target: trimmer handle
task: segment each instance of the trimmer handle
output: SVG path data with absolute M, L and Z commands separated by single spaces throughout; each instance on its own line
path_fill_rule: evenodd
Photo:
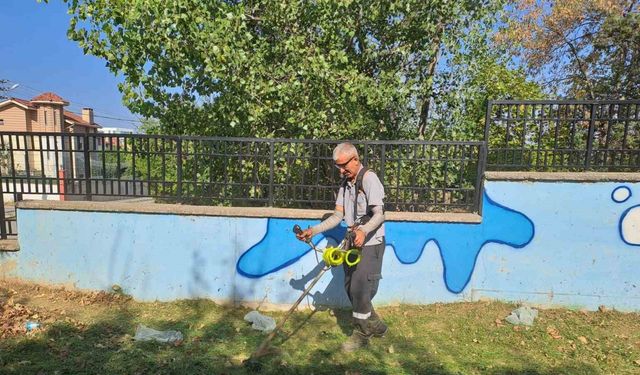
M 301 228 L 298 224 L 295 224 L 293 227 L 293 231 L 296 235 L 300 235 L 303 232 Z M 308 240 L 303 241 L 311 245 L 312 248 L 316 251 L 318 251 L 315 247 L 311 241 L 311 239 L 306 239 Z
M 348 231 L 345 235 L 345 240 L 346 238 L 349 242 L 353 242 L 351 241 L 355 240 L 355 232 L 351 231 Z

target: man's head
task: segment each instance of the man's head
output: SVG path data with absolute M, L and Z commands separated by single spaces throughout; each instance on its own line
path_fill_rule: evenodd
M 340 170 L 340 174 L 352 180 L 355 178 L 360 167 L 358 152 L 354 145 L 348 142 L 344 142 L 336 146 L 333 152 L 333 158 L 335 166 Z

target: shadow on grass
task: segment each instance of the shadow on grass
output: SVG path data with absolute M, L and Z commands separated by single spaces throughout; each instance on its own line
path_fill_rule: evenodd
M 181 324 L 170 321 L 158 321 L 156 326 L 161 329 L 165 328 L 180 329 L 186 332 L 184 343 L 180 347 L 149 342 L 139 343 L 131 340 L 137 321 L 135 314 L 127 308 L 120 308 L 106 314 L 94 323 L 85 327 L 79 327 L 66 323 L 57 323 L 32 338 L 8 339 L 0 342 L 0 372 L 4 374 L 231 374 L 401 374 L 462 374 L 467 372 L 449 372 L 424 346 L 403 338 L 395 337 L 392 331 L 388 338 L 374 341 L 369 349 L 348 355 L 337 352 L 340 340 L 329 339 L 325 347 L 320 337 L 306 349 L 304 343 L 296 342 L 292 353 L 285 353 L 283 357 L 266 357 L 261 360 L 262 368 L 256 371 L 244 367 L 237 358 L 238 353 L 250 353 L 263 338 L 261 334 L 242 329 L 238 332 L 236 328 L 244 313 L 241 309 L 229 309 L 213 322 L 194 332 L 189 326 L 199 322 L 195 318 L 211 305 L 205 301 L 184 301 L 187 308 Z M 476 373 L 499 375 L 522 374 L 540 375 L 563 374 L 600 374 L 597 368 L 583 365 L 542 369 L 525 365 L 521 368 L 475 369 L 473 365 L 468 365 Z M 301 324 L 305 319 L 314 320 L 299 313 L 293 321 L 295 329 L 290 335 L 280 337 L 276 345 L 295 339 L 295 335 L 306 330 Z M 396 347 L 395 354 L 388 354 L 386 344 L 392 341 Z M 292 358 L 305 358 L 304 363 L 291 361 Z
M 572 363 L 556 367 L 538 366 L 536 360 L 521 352 L 515 366 L 491 367 L 482 368 L 468 357 L 452 361 L 463 370 L 451 371 L 451 362 L 447 366 L 441 362 L 446 354 L 434 355 L 428 347 L 429 341 L 409 339 L 395 332 L 392 324 L 387 338 L 373 340 L 370 348 L 351 354 L 339 353 L 340 344 L 345 337 L 344 331 L 350 329 L 350 315 L 348 310 L 332 310 L 340 330 L 335 329 L 330 320 L 320 318 L 321 311 L 295 314 L 283 333 L 276 338 L 274 345 L 283 349 L 282 355 L 261 358 L 259 369 L 246 368 L 242 363 L 263 339 L 264 335 L 251 329 L 243 320 L 246 308 L 223 308 L 207 300 L 186 300 L 171 304 L 180 314 L 169 317 L 161 312 L 154 316 L 142 318 L 141 307 L 133 302 L 114 306 L 85 325 L 62 322 L 54 323 L 35 335 L 0 340 L 0 374 L 258 374 L 428 374 L 450 375 L 471 373 L 496 375 L 527 374 L 533 375 L 576 374 L 592 375 L 601 373 L 598 368 L 588 364 Z M 184 344 L 177 346 L 148 342 L 134 342 L 132 337 L 139 322 L 160 329 L 178 329 L 185 335 Z M 144 311 L 148 314 L 154 308 L 145 304 Z M 389 353 L 390 344 L 394 346 L 393 353 Z
M 530 367 L 526 367 L 518 369 L 514 369 L 504 368 L 491 370 L 483 373 L 490 375 L 591 375 L 602 374 L 602 371 L 593 365 L 581 364 L 575 365 L 554 367 L 547 369 L 541 369 Z
M 212 323 L 200 324 L 201 320 L 212 305 L 209 301 L 196 300 L 179 302 L 184 314 L 180 321 L 153 319 L 153 327 L 160 329 L 177 329 L 185 333 L 185 342 L 179 346 L 175 346 L 150 342 L 134 342 L 132 337 L 139 319 L 135 308 L 117 307 L 97 318 L 92 324 L 84 326 L 65 322 L 53 323 L 41 332 L 29 337 L 16 337 L 0 341 L 0 373 L 5 374 L 234 374 L 257 373 L 240 364 L 265 336 L 248 328 L 237 328 L 244 325 L 242 318 L 246 311 L 242 309 L 221 309 L 222 313 Z M 383 351 L 372 349 L 369 361 L 359 362 L 357 354 L 334 364 L 340 340 L 332 340 L 324 347 L 308 350 L 298 342 L 294 344 L 296 353 L 291 358 L 303 357 L 308 359 L 304 363 L 286 362 L 280 357 L 266 357 L 261 360 L 262 367 L 259 373 L 298 374 L 342 374 L 346 373 L 375 374 L 395 373 L 383 362 Z M 292 320 L 293 331 L 278 338 L 276 344 L 281 344 L 295 338 L 297 333 L 305 330 L 305 320 L 312 320 L 313 315 L 296 314 Z M 422 372 L 440 374 L 446 374 L 424 361 L 418 366 L 411 364 L 413 370 L 396 369 L 401 373 Z M 417 350 L 408 346 L 408 350 Z
M 309 298 L 311 298 L 314 311 L 330 311 L 333 316 L 335 316 L 338 325 L 345 335 L 349 335 L 352 330 L 352 324 L 351 313 L 343 308 L 351 305 L 345 291 L 344 282 L 344 271 L 342 267 L 332 267 L 324 277 L 330 279 L 323 291 L 314 290 L 309 294 Z M 301 294 L 307 285 L 321 272 L 325 264 L 321 262 L 309 272 L 298 279 L 291 279 L 289 283 L 294 289 L 299 290 Z

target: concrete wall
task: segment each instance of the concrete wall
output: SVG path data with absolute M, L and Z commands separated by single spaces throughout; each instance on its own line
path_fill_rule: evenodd
M 473 215 L 442 215 L 387 213 L 387 244 L 382 279 L 376 303 L 424 303 L 487 299 L 528 302 L 548 306 L 557 305 L 595 309 L 602 304 L 625 311 L 640 310 L 640 176 L 636 174 L 621 181 L 594 180 L 588 181 L 532 181 L 526 178 L 493 178 L 485 183 L 486 192 L 481 223 L 474 222 Z M 119 206 L 115 203 L 28 202 L 19 204 L 18 219 L 21 251 L 1 258 L 3 276 L 69 284 L 88 289 L 106 289 L 116 283 L 135 297 L 144 300 L 204 297 L 218 300 L 291 304 L 320 269 L 316 257 L 305 244 L 295 240 L 291 228 L 296 223 L 304 227 L 316 223 L 323 212 L 298 210 L 220 208 L 159 205 Z M 342 305 L 347 302 L 342 287 L 342 269 L 336 268 L 322 279 L 308 303 Z M 339 228 L 316 240 L 320 247 L 340 239 L 344 229 Z

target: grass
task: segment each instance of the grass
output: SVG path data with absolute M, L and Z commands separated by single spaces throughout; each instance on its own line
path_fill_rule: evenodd
M 640 374 L 640 320 L 638 314 L 626 314 L 613 311 L 588 312 L 560 309 L 541 310 L 533 328 L 515 327 L 501 320 L 516 306 L 497 302 L 478 302 L 389 307 L 378 309 L 391 328 L 387 337 L 374 340 L 368 349 L 349 354 L 339 352 L 340 345 L 349 332 L 348 312 L 340 310 L 308 311 L 295 314 L 275 342 L 283 350 L 280 356 L 263 357 L 261 373 L 290 374 Z M 43 328 L 33 332 L 15 334 L 0 340 L 0 374 L 252 374 L 242 363 L 260 343 L 265 334 L 252 330 L 243 318 L 249 309 L 225 307 L 206 300 L 188 300 L 169 303 L 141 303 L 114 295 L 96 295 L 13 282 L 0 287 L 0 301 L 6 306 L 25 306 L 43 322 Z M 139 323 L 155 328 L 180 330 L 186 339 L 180 346 L 134 341 L 132 337 Z M 284 313 L 265 313 L 279 319 Z

